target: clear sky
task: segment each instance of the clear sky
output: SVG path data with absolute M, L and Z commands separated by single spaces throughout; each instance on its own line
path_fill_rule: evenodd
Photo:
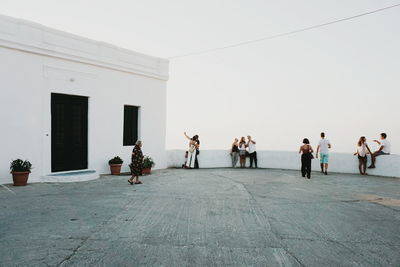
M 400 6 L 380 13 L 310 31 L 263 42 L 202 55 L 170 60 L 170 79 L 168 83 L 167 148 L 186 148 L 187 142 L 183 135 L 184 130 L 192 135 L 199 134 L 203 149 L 224 149 L 229 147 L 233 138 L 250 134 L 258 143 L 258 149 L 279 150 L 296 150 L 304 137 L 309 137 L 314 146 L 317 142 L 320 131 L 325 131 L 336 152 L 353 152 L 358 137 L 365 134 L 369 140 L 377 138 L 380 132 L 387 132 L 394 153 L 400 154 Z M 200 1 L 184 0 L 90 0 L 0 0 L 0 13 L 37 22 L 47 26 L 156 56 L 168 57 L 276 34 L 330 21 L 399 3 L 400 1 L 372 0 L 204 0 Z

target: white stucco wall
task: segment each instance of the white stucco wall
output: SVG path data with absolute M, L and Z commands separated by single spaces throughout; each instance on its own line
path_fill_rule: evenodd
M 140 106 L 139 138 L 144 142 L 143 149 L 144 153 L 153 157 L 157 164 L 156 168 L 167 168 L 165 148 L 166 120 L 166 82 L 168 78 L 168 60 L 155 58 L 51 29 L 33 23 L 0 16 L 0 145 L 0 183 L 11 183 L 12 179 L 9 170 L 10 161 L 17 158 L 29 159 L 34 167 L 31 178 L 51 174 L 51 93 L 59 93 L 89 97 L 88 120 L 88 169 L 95 170 L 99 173 L 109 173 L 108 159 L 119 154 L 125 161 L 123 171 L 127 171 L 132 147 L 123 147 L 123 131 L 124 105 Z
M 301 165 L 300 156 L 297 152 L 283 151 L 257 151 L 258 161 L 258 168 L 265 168 L 299 170 Z M 199 156 L 199 162 L 200 168 L 212 168 L 231 167 L 231 159 L 228 150 L 202 150 Z M 329 161 L 329 171 L 341 173 L 359 173 L 358 168 L 358 161 L 357 157 L 351 154 L 339 153 L 331 153 Z M 392 177 L 400 177 L 400 155 L 387 155 L 377 157 L 377 169 L 368 169 L 369 174 L 374 175 Z M 184 156 L 185 150 L 168 150 L 168 167 L 181 167 L 185 159 Z M 312 162 L 312 168 L 315 172 L 320 170 L 319 159 L 314 159 Z M 368 157 L 368 163 L 370 163 L 370 157 Z M 248 161 L 246 166 L 250 166 Z

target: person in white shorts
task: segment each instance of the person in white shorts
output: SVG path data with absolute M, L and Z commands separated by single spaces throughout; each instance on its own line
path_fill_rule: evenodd
M 321 172 L 325 174 L 325 175 L 329 174 L 327 173 L 329 158 L 329 149 L 331 148 L 331 144 L 329 140 L 325 138 L 325 134 L 323 131 L 320 136 L 321 136 L 321 140 L 320 140 L 318 145 L 316 154 L 316 158 L 318 158 L 318 152 L 319 154 L 320 160 Z

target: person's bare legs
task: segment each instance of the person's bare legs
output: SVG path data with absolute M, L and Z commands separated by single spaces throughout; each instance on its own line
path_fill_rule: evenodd
M 363 160 L 363 174 L 366 175 L 367 175 L 366 171 L 367 167 L 367 158 L 365 155 L 365 158 Z
M 325 172 L 323 173 L 327 174 L 328 167 L 328 163 L 323 164 L 325 165 Z
M 321 163 L 320 162 L 321 172 L 324 173 L 324 165 L 325 164 Z
M 359 171 L 362 176 L 364 174 L 363 167 L 363 159 L 359 158 Z
M 132 175 L 130 179 L 127 181 L 131 184 L 133 184 L 134 182 L 133 181 L 135 177 L 135 183 L 135 184 L 139 184 L 143 183 L 139 180 L 139 176 Z
M 135 183 L 137 184 L 142 182 L 140 181 L 139 180 L 139 176 L 136 176 Z

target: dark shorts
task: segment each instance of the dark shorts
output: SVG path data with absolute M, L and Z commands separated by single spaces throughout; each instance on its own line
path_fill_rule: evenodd
M 367 156 L 361 157 L 363 156 L 358 155 L 358 159 L 361 160 L 367 160 Z

